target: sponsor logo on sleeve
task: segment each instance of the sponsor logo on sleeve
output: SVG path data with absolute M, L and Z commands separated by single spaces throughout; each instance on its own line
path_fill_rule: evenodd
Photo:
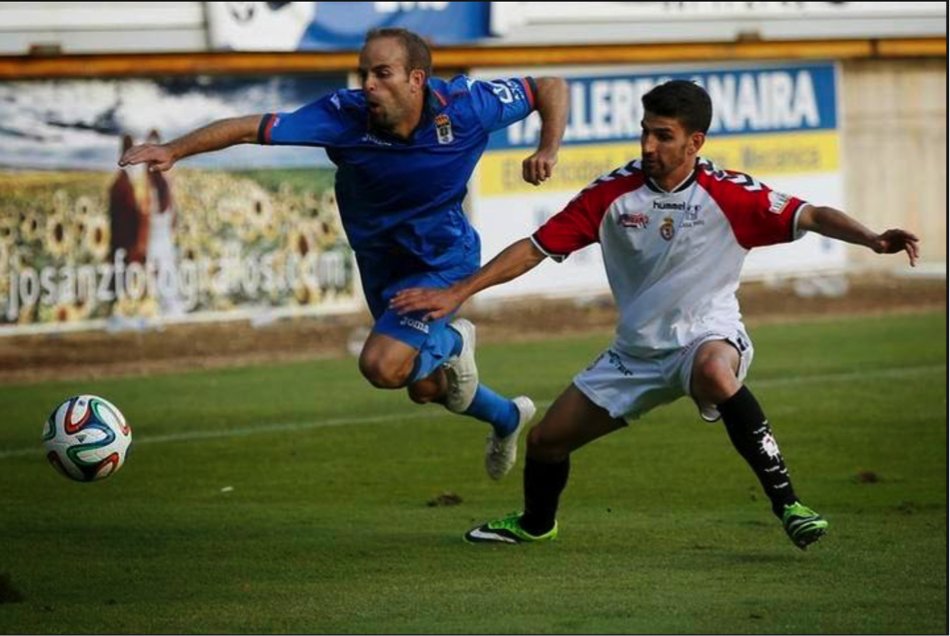
M 774 191 L 770 191 L 768 194 L 769 203 L 770 203 L 769 211 L 775 214 L 782 214 L 789 204 L 791 197 L 786 194 Z
M 623 227 L 637 229 L 645 229 L 649 224 L 649 217 L 642 213 L 635 213 L 631 214 L 627 213 L 621 213 L 618 217 L 618 223 Z

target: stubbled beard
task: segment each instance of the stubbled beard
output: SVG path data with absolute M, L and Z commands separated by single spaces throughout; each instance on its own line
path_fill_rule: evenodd
M 659 164 L 658 165 L 655 161 L 650 164 L 640 163 L 644 173 L 651 178 L 655 178 L 662 175 Z
M 370 122 L 375 129 L 385 132 L 390 132 L 396 127 L 389 116 L 389 113 L 383 112 L 377 115 L 370 114 Z

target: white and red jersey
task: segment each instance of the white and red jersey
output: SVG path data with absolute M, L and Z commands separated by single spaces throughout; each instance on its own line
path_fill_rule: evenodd
M 573 252 L 595 242 L 600 242 L 608 279 L 621 316 L 614 347 L 630 355 L 647 357 L 685 346 L 702 335 L 712 333 L 733 334 L 742 324 L 736 292 L 744 259 L 751 248 L 792 241 L 800 237 L 796 221 L 806 202 L 774 191 L 744 173 L 718 170 L 709 160 L 699 159 L 691 176 L 671 192 L 663 191 L 642 172 L 639 159 L 593 182 L 531 236 L 535 246 L 558 262 Z

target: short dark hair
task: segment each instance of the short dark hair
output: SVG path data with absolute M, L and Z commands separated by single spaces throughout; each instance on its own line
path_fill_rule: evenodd
M 690 133 L 698 132 L 707 133 L 711 123 L 712 115 L 712 104 L 708 93 L 700 86 L 691 81 L 683 80 L 672 80 L 665 83 L 658 85 L 642 96 L 642 103 L 646 111 L 659 116 L 677 119 Z
M 374 28 L 368 31 L 365 38 L 364 46 L 374 39 L 390 38 L 398 40 L 406 53 L 406 68 L 407 74 L 413 70 L 419 69 L 425 73 L 427 80 L 432 77 L 432 65 L 430 48 L 423 38 L 405 28 L 385 27 L 381 28 Z

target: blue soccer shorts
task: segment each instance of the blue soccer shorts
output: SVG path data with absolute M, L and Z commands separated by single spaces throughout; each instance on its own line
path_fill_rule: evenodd
M 374 331 L 399 340 L 418 350 L 422 349 L 427 339 L 444 329 L 453 318 L 454 313 L 439 320 L 423 321 L 426 312 L 412 312 L 402 315 L 388 306 L 391 299 L 401 290 L 415 287 L 430 288 L 445 288 L 475 273 L 479 268 L 478 254 L 473 258 L 467 258 L 448 268 L 436 271 L 405 271 L 407 267 L 400 267 L 401 263 L 367 259 L 357 256 L 364 293 L 367 303 L 375 321 Z

